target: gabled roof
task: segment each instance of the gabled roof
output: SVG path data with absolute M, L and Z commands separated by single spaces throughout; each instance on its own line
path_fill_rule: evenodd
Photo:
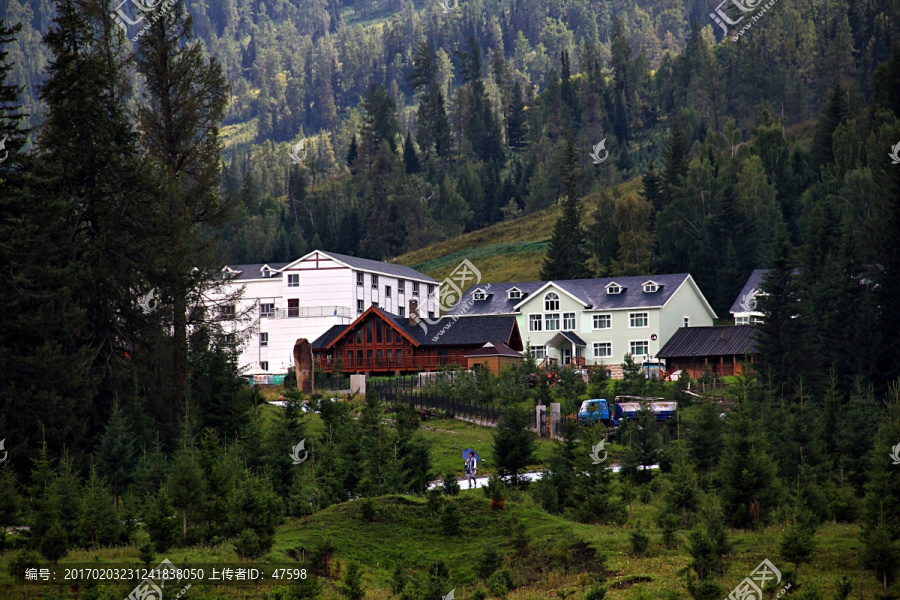
M 315 250 L 287 264 L 285 268 L 290 269 L 295 268 L 307 259 L 314 256 L 327 257 L 352 269 L 372 272 L 400 278 L 432 283 L 437 283 L 437 281 L 409 267 L 385 262 L 351 256 L 328 251 Z
M 586 346 L 586 342 L 579 337 L 578 335 L 571 331 L 560 331 L 545 343 L 547 345 L 556 346 L 563 342 L 560 338 L 563 338 L 569 342 L 574 344 L 577 346 Z
M 325 350 L 329 344 L 339 336 L 348 326 L 340 324 L 338 325 L 334 325 L 327 330 L 315 340 L 311 344 L 313 351 L 320 350 Z
M 679 328 L 675 333 L 657 354 L 658 358 L 718 356 L 742 356 L 746 354 L 754 354 L 758 351 L 754 337 L 755 327 L 747 325 L 740 326 L 724 326 Z
M 472 352 L 465 355 L 468 359 L 469 357 L 496 356 L 508 356 L 522 358 L 523 356 L 521 352 L 514 350 L 504 343 L 498 342 L 488 342 L 482 347 Z
M 267 266 L 273 271 L 279 271 L 290 263 L 279 263 L 271 262 L 269 263 L 260 263 L 233 265 L 229 265 L 224 267 L 239 274 L 231 279 L 236 281 L 256 279 L 264 279 L 261 272 L 263 267 Z
M 557 288 L 563 290 L 586 306 L 586 310 L 598 311 L 607 310 L 648 308 L 664 306 L 680 287 L 689 282 L 699 294 L 711 315 L 716 315 L 688 273 L 654 275 L 652 280 L 660 286 L 655 293 L 643 293 L 642 284 L 647 281 L 648 276 L 635 276 L 574 280 L 491 283 L 492 296 L 469 307 L 459 303 L 446 314 L 451 315 L 457 314 L 469 316 L 488 315 L 517 315 L 517 307 L 532 299 L 541 291 L 552 283 Z M 528 294 L 522 299 L 508 300 L 507 293 L 512 287 Z M 621 294 L 606 294 L 606 287 L 614 282 L 623 287 Z
M 547 281 L 532 294 L 519 300 L 515 307 L 517 310 L 523 304 L 530 301 L 536 296 L 542 295 L 547 288 L 554 287 L 567 295 L 587 308 L 591 305 L 584 298 L 579 296 L 576 292 L 559 284 L 561 282 Z
M 750 275 L 737 298 L 735 300 L 730 309 L 730 314 L 759 312 L 758 307 L 754 302 L 762 286 L 762 282 L 769 270 L 767 269 L 756 269 Z
M 431 324 L 423 320 L 416 326 L 410 325 L 409 317 L 403 317 L 385 311 L 375 306 L 371 306 L 350 324 L 333 326 L 313 342 L 313 348 L 321 351 L 333 347 L 337 341 L 373 313 L 388 323 L 414 346 L 481 346 L 488 342 L 521 345 L 521 341 L 515 316 L 487 316 L 474 319 L 458 319 L 444 317 Z

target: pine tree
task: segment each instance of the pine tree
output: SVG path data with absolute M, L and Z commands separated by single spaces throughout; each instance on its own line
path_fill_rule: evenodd
M 526 410 L 512 402 L 508 402 L 501 410 L 501 415 L 493 434 L 493 444 L 494 460 L 501 477 L 510 477 L 513 485 L 519 486 L 519 474 L 532 462 L 536 442 L 531 427 L 533 416 L 531 411 Z
M 357 137 L 355 133 L 354 133 L 348 148 L 346 159 L 346 163 L 349 168 L 353 169 L 353 165 L 358 155 L 358 148 Z
M 161 211 L 165 220 L 164 238 L 165 256 L 159 261 L 165 297 L 171 298 L 171 316 L 175 402 L 186 403 L 189 383 L 188 349 L 189 307 L 198 295 L 209 289 L 218 273 L 211 269 L 215 264 L 214 245 L 196 234 L 197 229 L 222 225 L 229 215 L 229 206 L 219 192 L 221 143 L 217 133 L 228 103 L 228 85 L 221 66 L 215 59 L 207 58 L 202 43 L 192 38 L 193 19 L 184 7 L 183 0 L 175 0 L 174 6 L 156 13 L 139 41 L 136 64 L 144 85 L 143 98 L 137 109 L 137 120 L 143 147 L 159 181 L 163 182 Z
M 113 487 L 114 502 L 117 506 L 119 497 L 131 481 L 133 471 L 136 464 L 136 452 L 134 446 L 134 435 L 127 417 L 116 402 L 100 443 L 97 454 L 99 473 L 106 477 Z
M 517 78 L 515 82 L 510 95 L 510 99 L 506 124 L 506 130 L 507 146 L 512 150 L 519 151 L 527 146 L 527 125 L 525 117 L 525 109 L 521 86 Z
M 363 117 L 361 151 L 363 155 L 367 157 L 367 165 L 371 167 L 382 140 L 386 141 L 392 154 L 396 151 L 396 137 L 399 133 L 399 126 L 397 122 L 395 101 L 388 93 L 384 85 L 378 85 L 372 83 L 362 101 Z
M 687 146 L 680 120 L 677 116 L 670 128 L 664 156 L 664 169 L 662 174 L 663 186 L 663 206 L 668 205 L 680 194 L 687 171 L 688 164 L 687 155 Z
M 768 382 L 770 387 L 782 395 L 791 394 L 797 372 L 797 362 L 798 354 L 796 344 L 799 334 L 796 321 L 797 307 L 794 270 L 791 255 L 791 246 L 784 226 L 777 228 L 773 245 L 773 257 L 770 268 L 763 280 L 762 287 L 763 295 L 758 297 L 759 308 L 765 315 L 762 324 L 757 326 L 758 365 L 757 372 Z
M 567 141 L 566 148 L 560 170 L 564 194 L 561 213 L 557 220 L 540 276 L 544 280 L 561 280 L 586 278 L 590 276 L 586 263 L 588 258 L 585 235 L 581 223 L 578 182 L 579 174 L 577 156 L 575 152 L 574 139 L 570 136 Z
M 421 168 L 421 164 L 411 138 L 409 131 L 407 131 L 403 151 L 404 162 L 406 173 L 409 175 L 417 173 Z
M 188 540 L 188 512 L 196 510 L 198 502 L 203 498 L 203 489 L 204 479 L 203 474 L 198 463 L 195 450 L 184 441 L 175 456 L 173 464 L 169 473 L 168 483 L 172 504 L 175 508 L 181 511 L 182 517 L 182 538 L 185 544 Z
M 121 524 L 114 505 L 114 497 L 104 481 L 98 476 L 96 469 L 92 468 L 90 476 L 84 489 L 83 510 L 80 516 L 78 526 L 80 537 L 94 548 L 116 545 L 120 542 L 121 534 Z
M 729 416 L 729 432 L 725 439 L 724 450 L 718 466 L 718 480 L 720 485 L 722 505 L 726 519 L 732 527 L 749 528 L 767 522 L 779 502 L 780 490 L 776 466 L 766 446 L 765 436 L 761 434 L 761 425 L 751 417 L 749 404 L 745 403 L 738 406 Z
M 14 472 L 8 465 L 4 465 L 0 470 L 0 506 L 4 506 L 4 510 L 0 512 L 0 555 L 4 554 L 6 547 L 6 538 L 7 528 L 18 525 L 21 517 L 24 503 L 23 498 L 18 488 L 16 476 Z

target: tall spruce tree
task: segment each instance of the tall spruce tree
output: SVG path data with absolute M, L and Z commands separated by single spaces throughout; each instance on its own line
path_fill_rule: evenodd
M 588 278 L 590 274 L 587 264 L 588 254 L 586 246 L 586 238 L 581 223 L 581 215 L 579 199 L 579 171 L 574 139 L 570 134 L 567 140 L 560 171 L 564 194 L 561 213 L 557 220 L 540 276 L 543 280 L 558 280 Z
M 87 430 L 74 447 L 94 446 L 107 418 L 116 392 L 132 379 L 127 355 L 146 319 L 138 305 L 135 291 L 146 291 L 163 248 L 158 242 L 160 219 L 154 199 L 155 184 L 139 160 L 137 140 L 127 109 L 131 90 L 121 57 L 126 51 L 119 29 L 103 0 L 60 0 L 56 5 L 56 16 L 44 40 L 53 57 L 47 67 L 47 78 L 39 94 L 48 111 L 37 141 L 39 158 L 34 170 L 43 183 L 41 193 L 55 207 L 46 225 L 57 239 L 41 251 L 44 262 L 54 253 L 54 246 L 63 245 L 57 253 L 66 266 L 64 293 L 56 302 L 77 308 L 73 332 L 64 332 L 63 344 L 74 343 L 90 358 L 79 366 L 88 377 L 95 397 L 89 401 Z M 66 443 L 52 436 L 51 444 Z
M 518 151 L 522 150 L 527 144 L 526 136 L 527 134 L 527 125 L 525 117 L 525 109 L 521 86 L 518 80 L 516 80 L 511 91 L 507 117 L 506 122 L 506 133 L 507 145 L 511 150 Z
M 213 256 L 214 246 L 198 234 L 203 228 L 222 225 L 229 214 L 229 205 L 219 192 L 221 142 L 217 132 L 228 102 L 228 86 L 221 67 L 216 60 L 207 57 L 200 41 L 193 39 L 193 21 L 181 0 L 177 0 L 170 8 L 156 13 L 138 44 L 136 66 L 144 85 L 143 98 L 137 109 L 137 120 L 143 146 L 153 170 L 162 185 L 160 210 L 165 219 L 164 247 L 166 251 L 159 259 L 163 292 L 170 300 L 173 341 L 174 400 L 180 408 L 186 403 L 189 383 L 188 344 L 189 313 L 218 273 Z
M 783 225 L 777 229 L 773 243 L 773 256 L 770 269 L 764 277 L 762 285 L 762 295 L 758 296 L 759 309 L 764 313 L 763 323 L 757 326 L 756 336 L 759 357 L 757 370 L 764 381 L 768 381 L 771 388 L 781 395 L 790 394 L 796 381 L 798 354 L 795 345 L 799 335 L 795 318 L 797 314 L 798 307 L 791 245 L 787 238 L 786 229 Z

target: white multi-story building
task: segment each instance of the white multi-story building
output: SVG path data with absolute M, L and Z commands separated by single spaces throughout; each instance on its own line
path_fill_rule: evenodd
M 334 325 L 349 324 L 371 306 L 375 305 L 386 311 L 403 317 L 408 315 L 411 306 L 416 306 L 420 317 L 439 318 L 437 281 L 409 267 L 316 250 L 290 263 L 231 265 L 224 269 L 229 281 L 225 291 L 231 295 L 239 290 L 243 292 L 238 306 L 227 307 L 226 312 L 249 316 L 248 325 L 241 326 L 242 331 L 233 331 L 229 339 L 238 345 L 240 353 L 239 363 L 245 372 L 283 374 L 293 363 L 293 349 L 296 341 L 301 338 L 313 341 Z

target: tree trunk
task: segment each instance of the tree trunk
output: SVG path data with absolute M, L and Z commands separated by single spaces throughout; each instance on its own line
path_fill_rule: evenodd
M 186 541 L 187 531 L 187 523 L 186 512 L 186 508 L 184 508 L 183 511 L 183 537 Z

